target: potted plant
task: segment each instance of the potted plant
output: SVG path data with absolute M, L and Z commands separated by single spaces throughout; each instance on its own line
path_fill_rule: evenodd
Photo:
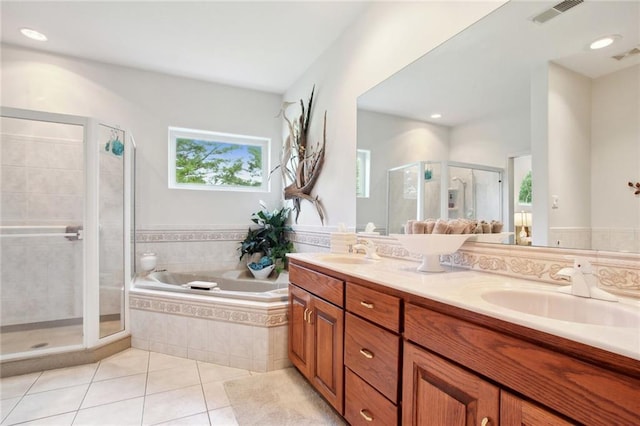
M 286 232 L 292 232 L 291 227 L 285 224 L 290 212 L 289 208 L 282 207 L 271 212 L 267 210 L 265 205 L 261 203 L 262 209 L 252 214 L 251 219 L 259 227 L 249 228 L 246 238 L 240 244 L 240 261 L 246 255 L 252 256 L 248 261 L 248 267 L 255 276 L 260 276 L 271 270 L 276 269 L 277 272 L 281 272 L 286 266 L 286 254 L 293 251 L 293 243 L 286 237 Z M 262 255 L 261 259 L 254 259 L 256 254 Z M 259 271 L 267 269 L 261 273 L 255 271 Z

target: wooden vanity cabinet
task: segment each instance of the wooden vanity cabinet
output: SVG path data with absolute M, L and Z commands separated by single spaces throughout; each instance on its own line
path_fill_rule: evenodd
M 481 421 L 488 416 L 489 424 L 514 425 L 557 425 L 577 423 L 582 424 L 632 425 L 640 424 L 640 380 L 606 368 L 589 363 L 538 344 L 408 302 L 405 306 L 405 339 L 411 342 L 405 346 L 405 361 L 403 383 L 403 423 L 412 424 L 418 414 L 431 408 L 430 402 L 424 399 L 420 390 L 435 386 L 441 394 L 447 394 L 458 402 L 453 402 L 441 395 L 439 399 L 447 400 L 447 408 L 474 403 Z M 463 383 L 451 372 L 457 369 L 468 372 L 464 382 L 473 383 L 476 379 L 500 387 L 500 396 L 490 396 L 479 391 L 481 385 L 473 385 L 479 392 L 463 391 Z M 485 414 L 479 408 L 486 398 L 487 405 L 501 405 L 501 413 Z M 448 368 L 450 380 L 446 379 L 445 374 L 434 374 L 432 366 L 445 372 L 443 364 L 450 364 Z
M 402 425 L 440 425 L 455 426 L 478 425 L 498 425 L 499 413 L 500 389 L 496 386 L 426 350 L 405 341 L 404 348 Z
M 636 361 L 584 345 L 425 298 L 354 279 L 339 273 L 334 277 L 291 262 L 290 267 L 289 358 L 334 408 L 352 425 L 473 425 L 488 426 L 597 424 L 608 425 L 640 425 L 640 370 Z
M 290 265 L 289 275 L 291 283 L 289 287 L 289 331 L 288 350 L 289 358 L 293 364 L 340 414 L 343 414 L 344 394 L 343 350 L 344 318 L 343 302 L 344 282 L 329 276 L 295 265 Z
M 345 400 L 345 418 L 351 425 L 368 424 L 394 425 L 398 423 L 399 417 L 398 405 L 400 401 L 400 385 L 401 339 L 399 333 L 401 326 L 401 299 L 348 281 L 346 287 L 345 341 L 345 373 L 346 377 Z

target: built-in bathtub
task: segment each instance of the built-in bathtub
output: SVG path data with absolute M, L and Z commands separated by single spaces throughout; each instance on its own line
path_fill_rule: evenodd
M 192 272 L 161 271 L 139 276 L 133 281 L 129 293 L 130 316 L 133 347 L 164 353 L 171 355 L 256 371 L 269 371 L 290 366 L 287 354 L 287 304 L 288 273 L 282 273 L 276 278 L 264 280 L 254 279 L 248 270 L 239 270 Z
M 135 288 L 203 295 L 219 298 L 225 298 L 266 302 L 285 301 L 287 298 L 288 274 L 280 274 L 276 279 L 255 279 L 248 270 L 240 270 L 218 271 L 190 273 L 179 273 L 164 271 L 155 272 L 137 277 L 134 282 Z

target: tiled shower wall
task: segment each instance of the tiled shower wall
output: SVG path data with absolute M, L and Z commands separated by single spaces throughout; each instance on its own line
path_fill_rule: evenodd
M 1 199 L 0 222 L 3 235 L 9 233 L 29 234 L 49 232 L 63 232 L 66 225 L 81 225 L 83 220 L 83 197 L 84 187 L 82 127 L 2 118 L 2 131 L 0 141 Z M 1 324 L 8 325 L 82 317 L 83 241 L 70 241 L 63 237 L 3 237 L 0 241 L 1 291 L 0 296 Z M 59 228 L 41 228 L 44 226 L 51 226 Z

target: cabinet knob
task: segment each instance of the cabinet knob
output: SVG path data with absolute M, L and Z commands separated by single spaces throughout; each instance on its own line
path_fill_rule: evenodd
M 370 351 L 367 349 L 363 348 L 359 351 L 365 358 L 370 359 L 374 358 L 374 354 Z
M 360 411 L 360 415 L 368 422 L 372 422 L 374 419 L 370 412 L 369 411 L 365 409 L 361 409 Z
M 364 301 L 361 301 L 360 304 L 364 307 L 369 309 L 373 309 L 375 304 Z
M 490 419 L 488 417 L 484 417 L 481 421 L 481 426 L 488 426 L 490 422 Z

